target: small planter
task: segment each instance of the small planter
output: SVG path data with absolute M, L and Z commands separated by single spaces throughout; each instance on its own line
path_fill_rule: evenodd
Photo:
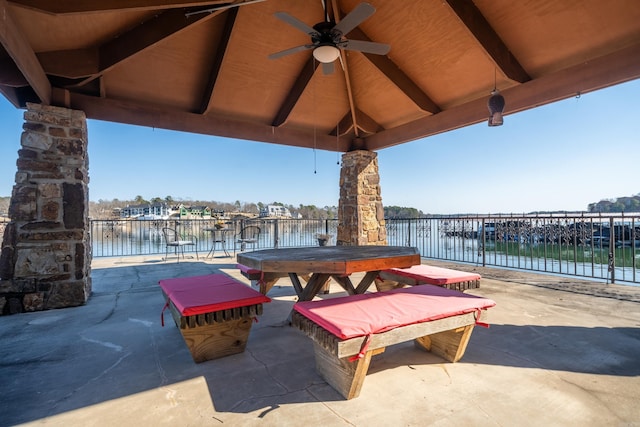
M 328 243 L 332 236 L 327 234 L 317 234 L 316 237 L 318 241 L 318 245 L 321 246 L 327 246 Z

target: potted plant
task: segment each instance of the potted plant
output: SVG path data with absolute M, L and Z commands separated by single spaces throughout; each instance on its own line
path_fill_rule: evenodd
M 328 242 L 332 237 L 333 236 L 329 234 L 317 233 L 316 236 L 319 246 L 326 246 Z

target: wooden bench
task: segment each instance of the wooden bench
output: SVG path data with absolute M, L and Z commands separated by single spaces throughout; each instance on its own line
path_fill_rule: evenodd
M 291 322 L 313 340 L 317 372 L 323 378 L 346 399 L 356 398 L 360 393 L 372 356 L 382 352 L 387 346 L 415 339 L 416 345 L 440 356 L 451 362 L 456 362 L 463 356 L 474 326 L 479 323 L 486 310 L 496 304 L 492 300 L 434 286 L 417 286 L 408 288 L 400 288 L 384 292 L 351 295 L 329 299 L 301 302 L 295 304 Z
M 397 268 L 387 269 L 380 272 L 376 284 L 378 291 L 383 291 L 400 287 L 420 285 L 427 284 L 441 286 L 446 288 L 460 291 L 464 291 L 468 289 L 475 289 L 480 287 L 481 275 L 474 273 L 470 273 L 451 269 L 420 264 L 407 268 Z
M 262 314 L 262 303 L 271 302 L 269 298 L 238 281 L 223 274 L 212 274 L 210 275 L 159 280 L 159 284 L 167 301 L 165 307 L 170 309 L 175 322 L 181 333 L 191 353 L 193 360 L 197 363 L 243 352 L 246 346 L 251 326 L 256 317 Z
M 266 295 L 279 279 L 285 277 L 289 277 L 289 273 L 282 273 L 264 272 L 260 270 L 251 268 L 242 264 L 237 264 L 236 266 L 240 271 L 243 276 L 251 280 L 253 286 L 258 285 L 261 294 Z M 324 293 L 328 295 L 330 283 L 328 279 L 323 289 Z M 300 277 L 307 282 L 310 278 L 310 274 L 299 274 Z M 299 293 L 298 289 L 295 293 Z
M 266 273 L 260 270 L 251 268 L 242 264 L 237 264 L 236 266 L 240 271 L 243 276 L 251 280 L 252 286 L 259 285 L 260 293 L 266 295 L 268 291 L 272 288 L 279 279 L 284 277 L 288 277 L 288 273 Z

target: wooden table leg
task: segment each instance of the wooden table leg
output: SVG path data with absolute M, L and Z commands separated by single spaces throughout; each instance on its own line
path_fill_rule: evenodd
M 356 294 L 360 294 L 364 293 L 378 276 L 379 275 L 379 271 L 370 271 L 366 273 L 364 277 L 358 285 L 356 289 Z
M 347 276 L 343 276 L 333 275 L 332 278 L 350 295 L 354 295 L 356 292 L 355 288 L 352 283 L 349 277 Z
M 319 292 L 322 289 L 326 282 L 331 276 L 330 274 L 318 273 L 313 273 L 310 278 L 299 297 L 299 301 L 309 301 L 313 299 Z

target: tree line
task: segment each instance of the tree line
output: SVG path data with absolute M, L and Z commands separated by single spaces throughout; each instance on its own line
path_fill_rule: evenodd
M 107 200 L 101 199 L 89 203 L 89 216 L 98 219 L 111 217 L 117 208 L 123 208 L 130 205 L 164 202 L 171 206 L 176 206 L 182 203 L 188 206 L 207 206 L 216 211 L 222 211 L 230 213 L 239 212 L 257 215 L 261 209 L 269 205 L 278 205 L 286 207 L 296 218 L 299 213 L 302 218 L 315 219 L 337 219 L 337 206 L 331 206 L 320 207 L 313 205 L 305 205 L 301 204 L 296 206 L 279 202 L 264 203 L 242 202 L 238 200 L 232 203 L 227 202 L 196 200 L 184 200 L 170 196 L 152 198 L 148 200 L 139 195 L 132 200 L 121 200 L 117 199 Z M 629 197 L 621 197 L 613 199 L 605 199 L 588 205 L 588 212 L 597 213 L 640 212 L 640 193 Z M 384 206 L 385 218 L 416 218 L 424 216 L 423 212 L 415 208 L 395 206 Z M 0 216 L 8 216 L 10 197 L 0 197 Z
M 132 200 L 124 200 L 116 199 L 108 200 L 100 199 L 96 202 L 92 201 L 89 205 L 89 216 L 96 219 L 102 219 L 112 217 L 117 210 L 124 208 L 130 205 L 141 205 L 161 203 L 165 203 L 171 207 L 176 207 L 181 204 L 191 207 L 196 206 L 206 206 L 215 212 L 223 212 L 227 214 L 241 213 L 245 214 L 258 215 L 260 211 L 270 205 L 284 206 L 288 209 L 294 217 L 300 217 L 308 219 L 332 219 L 337 218 L 337 207 L 333 206 L 328 206 L 320 207 L 313 205 L 308 205 L 300 204 L 296 206 L 279 202 L 272 202 L 268 203 L 262 202 L 244 202 L 237 199 L 234 203 L 206 200 L 186 200 L 169 196 L 163 198 L 159 197 L 154 197 L 148 200 L 139 195 Z
M 139 195 L 132 200 L 122 200 L 118 199 L 91 201 L 89 205 L 89 217 L 97 219 L 104 219 L 112 217 L 117 210 L 132 205 L 142 205 L 160 203 L 165 203 L 172 208 L 182 204 L 189 206 L 207 206 L 213 211 L 222 212 L 229 214 L 239 213 L 256 215 L 268 205 L 274 205 L 286 207 L 291 213 L 294 218 L 300 217 L 306 219 L 338 219 L 338 208 L 334 206 L 327 206 L 321 207 L 314 205 L 293 205 L 275 201 L 270 203 L 260 202 L 244 202 L 237 200 L 233 203 L 207 200 L 185 200 L 170 196 L 162 197 L 154 197 L 148 200 Z M 384 206 L 385 218 L 417 218 L 424 215 L 421 211 L 410 207 Z
M 630 212 L 640 212 L 640 193 L 629 197 L 621 197 L 614 199 L 607 199 L 594 203 L 588 204 L 588 211 L 594 213 L 607 213 Z

